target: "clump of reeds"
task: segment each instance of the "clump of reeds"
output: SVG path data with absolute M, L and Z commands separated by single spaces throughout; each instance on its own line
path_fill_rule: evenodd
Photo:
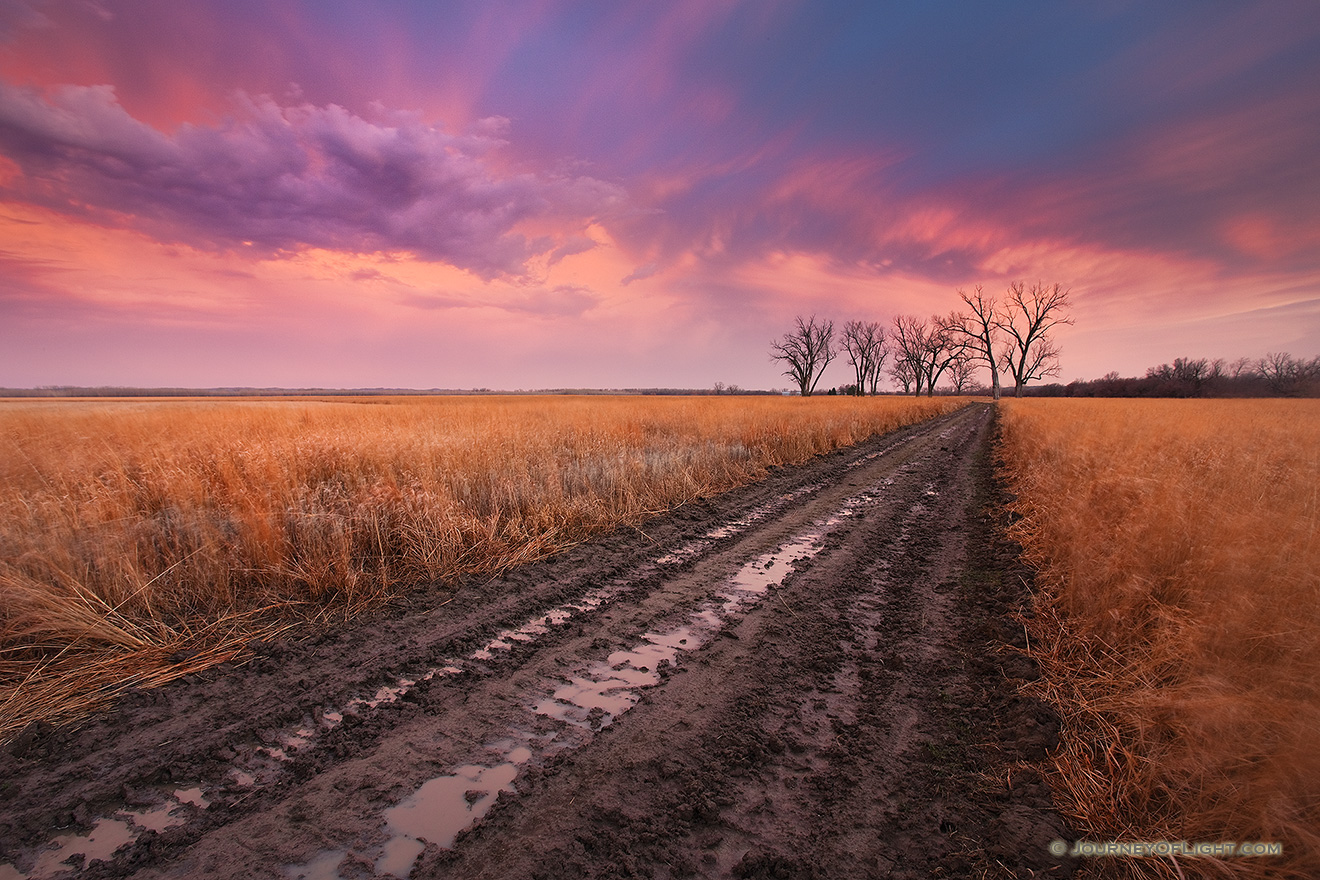
M 406 585 L 498 571 L 548 555 L 602 532 L 758 478 L 772 465 L 789 464 L 951 410 L 962 400 L 602 397 L 452 397 L 308 400 L 8 401 L 0 408 L 0 738 L 35 719 L 59 719 L 96 705 L 128 686 L 148 684 L 242 655 L 244 644 L 301 620 L 342 618 Z
M 1320 877 L 1320 401 L 1195 401 L 1045 400 L 1008 402 L 1004 408 L 1002 458 L 1022 519 L 1012 530 L 1039 574 L 1030 645 L 1044 669 L 1040 692 L 1061 708 L 1066 723 L 1052 781 L 1056 799 L 1090 840 L 1281 841 L 1283 858 L 1105 859 L 1105 873 L 1147 877 Z

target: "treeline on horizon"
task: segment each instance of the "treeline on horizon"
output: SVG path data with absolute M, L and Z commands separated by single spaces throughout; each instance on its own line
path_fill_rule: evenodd
M 1024 397 L 1112 397 L 1193 398 L 1216 397 L 1320 397 L 1320 355 L 1307 360 L 1282 352 L 1255 359 L 1241 358 L 1230 362 L 1224 359 L 1182 358 L 1148 369 L 1144 377 L 1123 377 L 1113 371 L 1098 379 L 1023 387 Z M 35 388 L 0 388 L 0 398 L 341 397 L 522 394 L 537 395 L 595 395 L 616 394 L 653 395 L 778 395 L 786 393 L 777 389 L 755 390 L 718 382 L 710 389 L 651 388 L 606 389 L 561 389 L 498 391 L 487 388 L 426 390 L 387 388 L 334 389 L 234 388 L 146 388 L 115 386 L 46 386 Z M 960 390 L 942 385 L 933 392 L 938 395 L 989 396 L 989 387 L 972 385 Z M 830 396 L 857 394 L 857 385 L 843 385 L 820 392 Z
M 1144 377 L 1122 377 L 1115 371 L 1095 380 L 1076 380 L 1067 384 L 1053 383 L 1025 389 L 1026 396 L 1047 397 L 1162 397 L 1185 398 L 1222 397 L 1320 397 L 1320 355 L 1307 360 L 1296 358 L 1285 351 L 1256 359 L 1244 358 L 1229 362 L 1224 359 L 1182 358 L 1148 369 Z

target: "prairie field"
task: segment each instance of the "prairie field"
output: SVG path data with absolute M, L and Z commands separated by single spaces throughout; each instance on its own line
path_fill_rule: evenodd
M 420 583 L 436 584 L 438 598 L 459 576 L 499 572 L 683 504 L 758 479 L 772 466 L 790 464 L 959 408 L 963 398 L 592 397 L 425 397 L 330 399 L 3 401 L 0 409 L 0 739 L 34 720 L 60 720 L 102 704 L 129 687 L 155 684 L 244 654 L 247 643 L 311 621 L 331 623 Z
M 1040 693 L 1063 710 L 1064 727 L 1051 778 L 1057 803 L 1088 840 L 1281 841 L 1283 858 L 1103 859 L 1105 876 L 1320 877 L 1320 516 L 1320 400 L 1014 400 L 1004 404 L 1002 457 L 1021 519 L 1011 528 L 1037 572 L 1037 613 L 1028 622 L 1031 649 L 1043 667 Z

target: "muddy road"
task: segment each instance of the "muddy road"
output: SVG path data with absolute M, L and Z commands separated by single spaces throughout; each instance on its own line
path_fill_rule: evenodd
M 762 482 L 679 510 L 494 580 L 465 584 L 446 605 L 424 587 L 367 621 L 303 641 L 261 646 L 257 659 L 239 669 L 222 667 L 129 699 L 75 729 L 28 731 L 4 749 L 0 787 L 0 879 L 20 877 L 535 878 L 1068 876 L 1073 868 L 1048 854 L 1049 842 L 1069 836 L 1035 770 L 1058 730 L 1050 710 L 1015 693 L 1033 665 L 1019 654 L 1024 573 L 998 532 L 989 451 L 993 409 L 976 405 L 771 475 Z

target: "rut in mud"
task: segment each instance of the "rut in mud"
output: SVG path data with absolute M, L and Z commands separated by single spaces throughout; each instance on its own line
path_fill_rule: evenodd
M 423 588 L 373 620 L 305 642 L 263 646 L 258 660 L 240 669 L 221 668 L 130 699 L 77 729 L 32 731 L 10 744 L 0 795 L 0 878 L 76 876 L 337 878 L 400 877 L 793 877 L 1066 876 L 1072 869 L 1048 854 L 1050 841 L 1068 837 L 1031 762 L 1042 760 L 1058 726 L 1048 708 L 1016 696 L 1015 684 L 1035 671 L 1012 647 L 1023 638 L 1010 616 L 1026 599 L 1015 557 L 988 517 L 996 502 L 987 447 L 994 409 L 976 405 L 771 475 L 763 482 L 678 511 L 487 583 L 468 583 L 443 607 Z

